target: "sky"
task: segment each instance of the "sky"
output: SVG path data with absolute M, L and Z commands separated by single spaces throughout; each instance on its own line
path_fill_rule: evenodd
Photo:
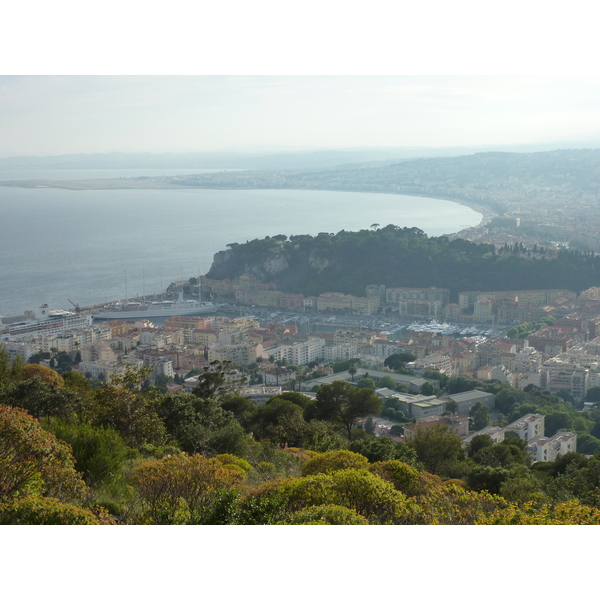
M 44 76 L 0 76 L 0 156 L 47 155 L 122 151 L 126 152 L 265 151 L 387 146 L 467 146 L 530 143 L 600 137 L 600 77 L 431 75 L 368 76 L 267 76 L 204 75 L 188 76 Z
M 585 0 L 571 0 L 567 6 L 555 0 L 507 0 L 483 3 L 479 0 L 400 2 L 372 0 L 368 3 L 304 0 L 301 4 L 268 0 L 190 4 L 182 0 L 171 0 L 168 10 L 145 3 L 105 0 L 100 7 L 67 0 L 56 0 L 51 4 L 9 3 L 3 9 L 3 34 L 0 38 L 0 157 L 105 152 L 277 151 L 333 148 L 495 145 L 580 140 L 600 140 L 600 73 L 596 64 L 596 23 Z

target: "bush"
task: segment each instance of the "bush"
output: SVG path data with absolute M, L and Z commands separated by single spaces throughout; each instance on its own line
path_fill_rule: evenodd
M 54 498 L 29 496 L 24 498 L 18 498 L 9 503 L 0 505 L 0 525 L 87 525 L 110 524 L 111 520 L 105 517 L 101 520 L 91 511 L 68 504 L 63 503 Z
M 200 523 L 213 508 L 222 491 L 233 489 L 241 482 L 243 475 L 239 466 L 234 469 L 225 467 L 218 459 L 208 459 L 199 454 L 192 456 L 180 454 L 159 460 L 144 463 L 136 468 L 130 475 L 131 482 L 138 494 L 144 510 L 141 522 L 155 524 Z
M 416 496 L 424 492 L 424 487 L 420 476 L 420 472 L 415 468 L 400 461 L 396 460 L 389 460 L 389 461 L 373 463 L 369 466 L 369 470 L 383 479 L 393 484 L 396 489 L 402 492 L 407 496 Z
M 368 520 L 364 517 L 358 514 L 355 510 L 335 505 L 326 505 L 324 506 L 312 507 L 304 509 L 290 516 L 288 520 L 280 524 L 305 525 L 318 525 L 322 524 L 329 525 L 369 525 Z
M 368 464 L 368 460 L 364 456 L 345 450 L 335 450 L 316 456 L 305 463 L 302 468 L 302 476 L 315 475 L 319 473 L 329 473 L 343 469 L 359 469 L 366 468 Z
M 86 487 L 80 475 L 74 468 L 74 460 L 69 447 L 50 433 L 43 430 L 38 421 L 21 409 L 0 405 L 0 500 L 10 500 L 14 497 L 28 495 L 41 495 L 50 496 L 67 501 L 80 498 L 86 493 Z
M 25 380 L 31 379 L 36 376 L 40 377 L 45 382 L 52 386 L 63 387 L 64 385 L 64 380 L 56 371 L 43 365 L 35 364 L 28 364 L 23 367 L 21 374 L 22 379 Z
M 122 466 L 128 454 L 128 450 L 119 434 L 110 428 L 98 428 L 83 424 L 69 424 L 59 421 L 50 424 L 48 428 L 56 437 L 68 443 L 71 447 L 75 461 L 75 467 L 82 475 L 88 485 L 95 486 L 109 482 L 120 475 Z

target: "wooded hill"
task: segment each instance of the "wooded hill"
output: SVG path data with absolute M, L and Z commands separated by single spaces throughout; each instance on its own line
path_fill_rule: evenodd
M 228 250 L 217 253 L 207 277 L 216 279 L 235 278 L 249 272 L 265 283 L 276 283 L 279 290 L 313 296 L 330 290 L 363 296 L 366 285 L 383 284 L 389 287 L 439 287 L 451 289 L 451 300 L 456 301 L 458 291 L 475 290 L 488 291 L 497 290 L 566 288 L 577 291 L 600 285 L 600 256 L 567 249 L 551 252 L 541 248 L 536 254 L 518 245 L 497 250 L 489 244 L 478 244 L 459 239 L 451 241 L 446 237 L 430 237 L 418 228 L 400 228 L 394 225 L 356 232 L 320 233 L 315 237 L 308 235 L 276 236 L 253 240 L 244 244 L 228 243 Z

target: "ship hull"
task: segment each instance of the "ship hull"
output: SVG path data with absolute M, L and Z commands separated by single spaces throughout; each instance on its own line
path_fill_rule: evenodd
M 109 320 L 118 319 L 136 320 L 140 319 L 176 316 L 188 316 L 215 313 L 219 309 L 219 305 L 207 303 L 206 304 L 198 305 L 191 307 L 179 307 L 175 306 L 167 307 L 147 307 L 140 309 L 130 309 L 126 310 L 112 309 L 105 309 L 92 313 L 93 319 L 105 319 Z

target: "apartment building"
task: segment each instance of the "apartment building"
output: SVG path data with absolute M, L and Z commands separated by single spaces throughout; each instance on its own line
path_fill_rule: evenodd
M 438 318 L 442 315 L 443 305 L 440 300 L 430 299 L 401 299 L 399 302 L 399 316 L 403 317 L 426 318 Z
M 349 359 L 354 358 L 358 355 L 358 345 L 355 341 L 354 343 L 326 343 L 323 347 L 321 356 L 327 363 L 332 362 L 336 362 Z
M 514 370 L 522 372 L 529 372 L 531 373 L 539 371 L 542 365 L 543 355 L 533 347 L 525 347 L 513 357 L 513 362 Z
M 499 291 L 486 292 L 478 291 L 467 291 L 459 293 L 459 305 L 462 310 L 469 311 L 474 310 L 475 303 L 483 299 L 488 299 L 494 301 L 505 301 L 527 305 L 546 306 L 562 298 L 573 299 L 577 297 L 576 293 L 572 291 L 564 289 L 555 289 L 551 290 L 521 290 Z
M 358 313 L 368 315 L 375 314 L 378 310 L 380 306 L 380 302 L 379 298 L 374 296 L 368 297 L 361 297 L 351 296 L 351 306 L 352 310 Z
M 455 376 L 456 372 L 457 372 L 455 359 L 448 353 L 444 352 L 445 353 L 435 353 L 419 359 L 415 360 L 414 365 L 415 370 L 421 372 L 424 370 L 435 370 L 450 376 Z
M 264 356 L 264 352 L 262 344 L 244 343 L 235 344 L 222 346 L 215 344 L 208 347 L 208 361 L 212 362 L 216 360 L 221 361 L 229 361 L 236 365 L 244 366 L 256 362 L 256 359 Z
M 542 462 L 554 461 L 558 456 L 563 455 L 569 452 L 575 452 L 577 443 L 577 434 L 572 432 L 559 432 L 550 438 L 542 438 L 535 441 L 529 446 L 529 450 L 535 461 Z
M 475 436 L 480 435 L 487 435 L 496 443 L 501 443 L 505 438 L 505 434 L 506 430 L 504 427 L 492 426 L 488 426 L 478 431 L 474 431 L 468 434 L 463 441 L 463 445 L 465 446 L 471 442 Z
M 494 318 L 494 304 L 492 300 L 488 298 L 483 298 L 474 302 L 474 321 L 483 323 L 488 322 L 492 322 Z
M 25 342 L 18 342 L 15 341 L 11 342 L 3 342 L 0 347 L 4 346 L 8 354 L 10 361 L 13 362 L 18 355 L 26 362 L 34 355 L 38 353 L 38 348 L 32 344 Z
M 398 305 L 401 300 L 431 300 L 440 302 L 443 307 L 449 303 L 450 293 L 449 289 L 437 288 L 387 288 L 385 291 L 385 300 L 387 304 Z
M 213 321 L 215 317 L 185 316 L 172 316 L 164 322 L 164 329 L 182 329 L 186 330 L 193 329 L 210 329 Z
M 316 307 L 318 311 L 335 310 L 333 311 L 348 310 L 352 309 L 352 302 L 351 297 L 341 293 L 332 292 L 320 294 L 317 298 L 317 305 Z
M 600 287 L 594 287 L 584 290 L 580 293 L 579 298 L 583 299 L 594 300 L 600 300 Z
M 305 365 L 312 361 L 316 361 L 323 358 L 326 343 L 323 338 L 311 338 L 305 341 L 286 344 L 279 344 L 269 347 L 265 350 L 265 354 L 273 358 L 274 361 L 285 360 L 290 364 L 297 365 Z
M 563 358 L 556 357 L 544 362 L 540 372 L 540 383 L 542 388 L 553 393 L 564 391 L 576 398 L 583 398 L 588 388 L 587 380 L 589 373 L 589 369 L 572 362 L 568 362 Z
M 512 432 L 517 434 L 519 438 L 528 441 L 544 436 L 545 417 L 544 415 L 528 413 L 505 427 L 505 432 Z
M 235 291 L 235 299 L 237 303 L 250 304 L 267 307 L 275 308 L 279 306 L 280 298 L 283 292 L 272 290 L 261 290 L 239 289 Z

